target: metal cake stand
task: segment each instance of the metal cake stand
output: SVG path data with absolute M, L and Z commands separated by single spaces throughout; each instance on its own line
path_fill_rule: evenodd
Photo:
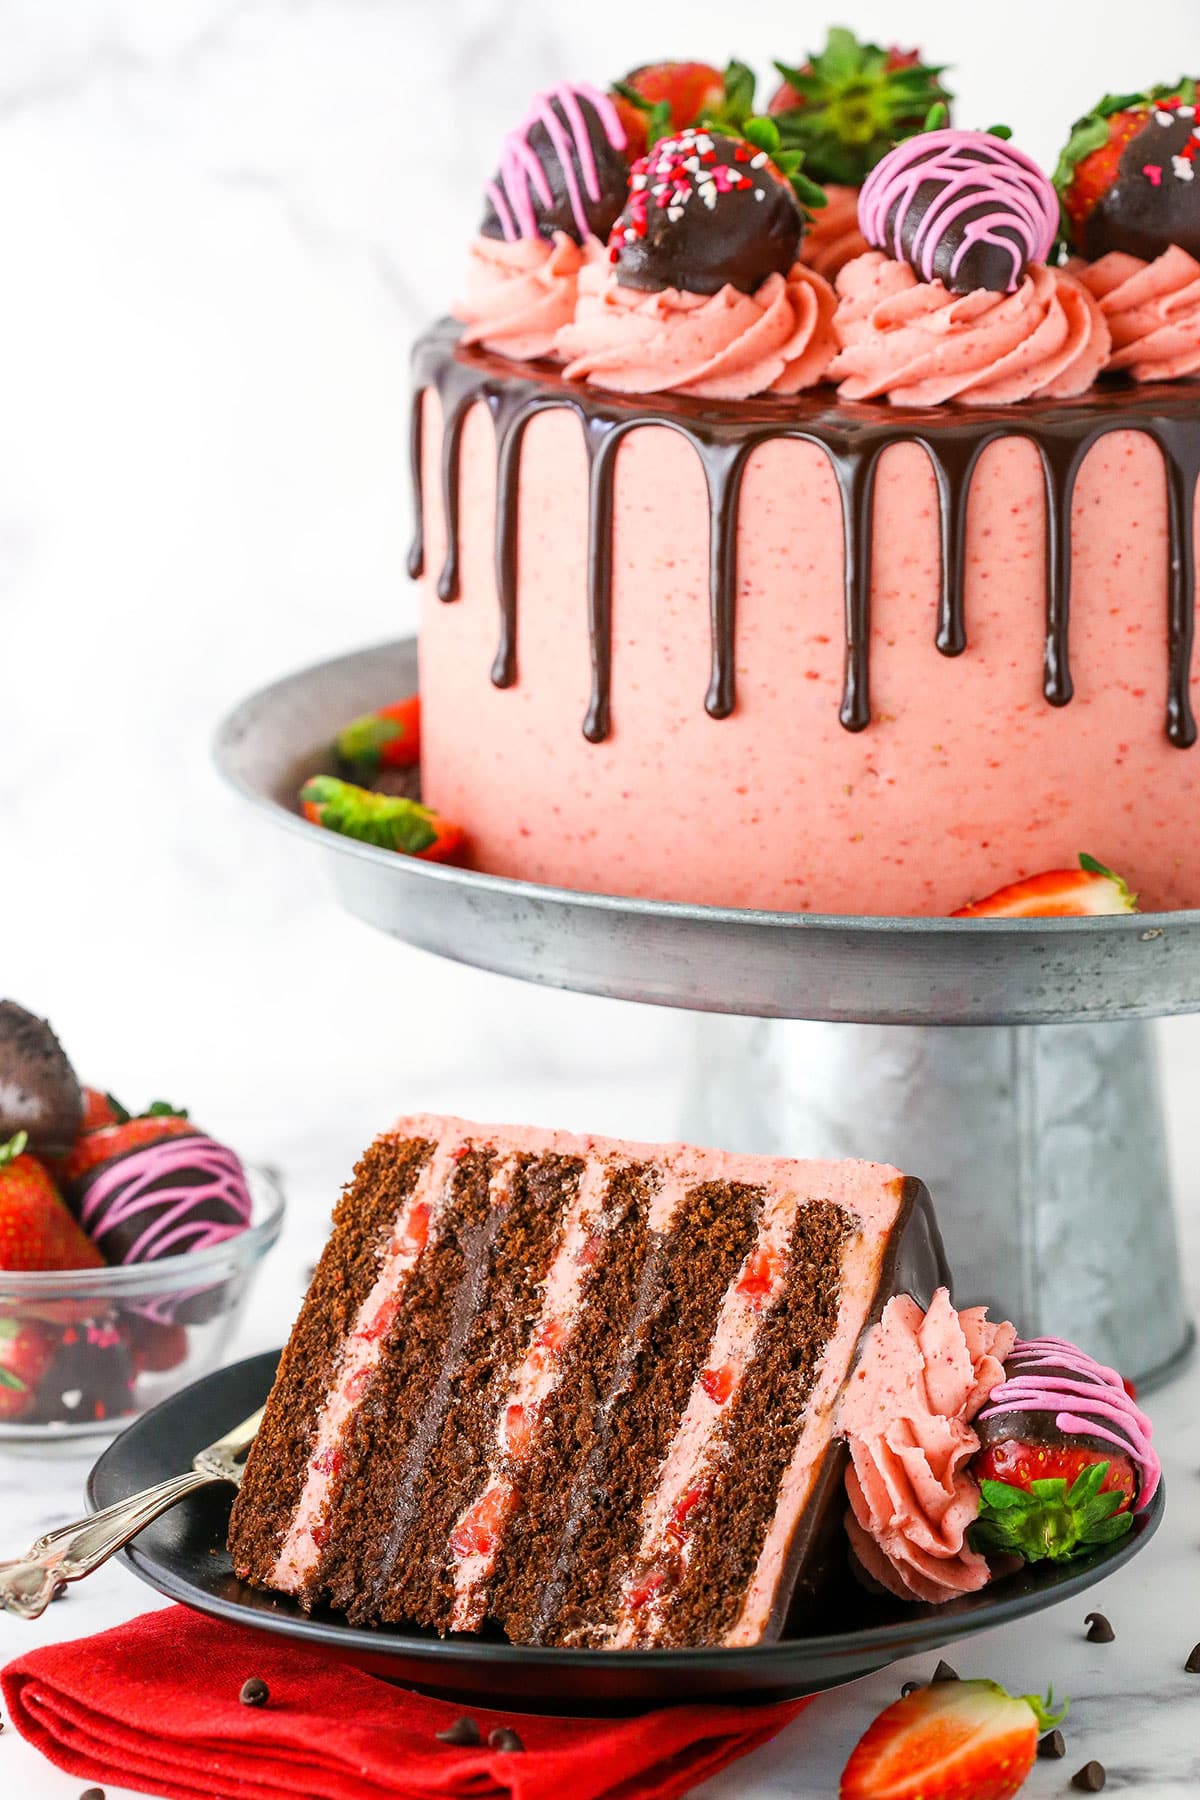
M 411 860 L 327 832 L 300 817 L 295 795 L 306 776 L 330 768 L 330 744 L 340 725 L 417 687 L 414 639 L 358 651 L 285 678 L 242 702 L 220 727 L 214 748 L 220 770 L 240 793 L 324 854 L 342 904 L 371 925 L 430 952 L 529 982 L 737 1018 L 697 1021 L 689 1109 L 678 1128 L 698 1141 L 772 1153 L 875 1157 L 922 1175 L 934 1194 L 961 1300 L 985 1300 L 1016 1318 L 1024 1332 L 1071 1336 L 1148 1386 L 1169 1376 L 1188 1356 L 1195 1336 L 1184 1302 L 1151 1018 L 1200 1010 L 1200 911 L 1077 920 L 977 921 L 778 914 L 579 893 Z

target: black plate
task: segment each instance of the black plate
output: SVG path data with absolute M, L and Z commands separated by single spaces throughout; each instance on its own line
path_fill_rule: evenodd
M 193 1495 L 147 1529 L 122 1553 L 139 1577 L 168 1597 L 229 1622 L 320 1644 L 375 1673 L 435 1692 L 471 1696 L 524 1710 L 593 1712 L 710 1698 L 768 1699 L 817 1691 L 878 1669 L 905 1656 L 942 1647 L 959 1637 L 1047 1608 L 1086 1589 L 1136 1554 L 1151 1537 L 1163 1514 L 1162 1489 L 1117 1548 L 1059 1567 L 1043 1563 L 942 1607 L 907 1605 L 866 1595 L 851 1580 L 831 1599 L 826 1630 L 763 1647 L 683 1651 L 600 1651 L 530 1648 L 469 1636 L 437 1637 L 414 1628 L 356 1629 L 330 1611 L 306 1615 L 291 1600 L 252 1589 L 235 1579 L 224 1544 L 233 1490 L 214 1487 Z M 266 1353 L 210 1374 L 138 1419 L 103 1454 L 88 1477 L 88 1497 L 96 1509 L 184 1470 L 196 1452 L 254 1411 L 263 1402 L 273 1379 L 279 1353 Z

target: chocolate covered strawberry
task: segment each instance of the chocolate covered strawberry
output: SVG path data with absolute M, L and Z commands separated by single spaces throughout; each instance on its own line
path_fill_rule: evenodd
M 53 1339 L 44 1326 L 31 1320 L 0 1317 L 0 1423 L 9 1423 L 27 1416 L 35 1406 L 39 1387 L 53 1359 Z
M 1049 871 L 1018 881 L 955 911 L 951 916 L 961 918 L 996 918 L 1073 917 L 1126 914 L 1137 912 L 1137 899 L 1124 880 L 1089 855 L 1080 854 L 1078 870 L 1066 869 Z
M 47 1167 L 27 1150 L 23 1131 L 0 1148 L 0 1269 L 29 1271 L 86 1269 L 102 1265 L 103 1258 L 70 1214 Z
M 1107 96 L 1075 123 L 1054 175 L 1062 209 L 1064 237 L 1091 261 L 1111 251 L 1123 251 L 1152 261 L 1173 243 L 1200 257 L 1200 185 L 1196 180 L 1200 143 L 1196 82 L 1191 78 L 1134 93 Z
M 821 184 L 861 185 L 872 168 L 899 141 L 922 130 L 932 107 L 949 103 L 951 95 L 942 82 L 943 67 L 923 62 L 920 52 L 859 42 L 848 29 L 832 28 L 824 49 L 798 67 L 776 63 L 783 82 L 769 103 L 787 143 L 804 151 L 807 174 Z
M 932 1682 L 892 1704 L 876 1718 L 852 1752 L 841 1779 L 839 1800 L 1008 1800 L 1019 1791 L 1035 1761 L 1039 1734 L 1061 1723 L 1068 1708 L 1055 1709 L 1051 1695 L 1012 1697 L 996 1683 L 984 1680 Z
M 340 767 L 347 778 L 358 783 L 371 783 L 382 768 L 410 767 L 418 762 L 420 751 L 420 699 L 416 694 L 356 718 L 339 732 L 335 741 L 335 753 Z
M 461 848 L 464 836 L 461 828 L 419 803 L 402 797 L 375 793 L 331 776 L 316 776 L 304 784 L 299 797 L 304 817 L 333 831 L 379 847 L 432 861 L 447 860 Z
M 969 1467 L 980 1487 L 981 1506 L 970 1533 L 972 1545 L 986 1554 L 1017 1555 L 1028 1561 L 1063 1561 L 1113 1543 L 1130 1531 L 1135 1513 L 1151 1503 L 1161 1472 L 1152 1444 L 1152 1428 L 1118 1373 L 1062 1339 L 1017 1340 L 1005 1361 L 1005 1379 L 994 1387 L 972 1425 L 981 1443 Z
M 701 61 L 659 62 L 637 68 L 613 85 L 613 98 L 627 137 L 626 154 L 631 162 L 640 157 L 661 138 L 699 122 L 701 118 L 721 106 L 725 97 L 725 76 L 713 66 Z

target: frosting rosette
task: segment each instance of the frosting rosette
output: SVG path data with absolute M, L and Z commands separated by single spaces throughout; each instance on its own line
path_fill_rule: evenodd
M 849 1445 L 847 1532 L 860 1565 L 884 1588 L 901 1598 L 936 1603 L 982 1588 L 990 1577 L 986 1559 L 968 1545 L 965 1535 L 979 1513 L 980 1488 L 966 1466 L 981 1444 L 970 1423 L 1005 1377 L 1004 1362 L 1016 1340 L 1015 1328 L 1008 1322 L 989 1323 L 984 1307 L 956 1312 L 944 1287 L 936 1292 L 927 1313 L 909 1296 L 893 1296 L 869 1337 L 839 1406 L 838 1429 Z
M 628 393 L 671 392 L 706 398 L 741 399 L 764 393 L 792 394 L 821 380 L 837 347 L 833 326 L 837 298 L 824 277 L 796 263 L 786 276 L 774 272 L 751 294 L 727 285 L 711 296 L 672 288 L 655 291 L 628 288 L 589 269 L 581 283 L 574 321 L 559 332 L 556 342 L 568 378 Z
M 465 298 L 454 305 L 454 316 L 464 322 L 463 346 L 477 343 L 517 360 L 555 356 L 555 334 L 574 317 L 580 272 L 591 264 L 606 264 L 606 254 L 598 239 L 588 238 L 580 246 L 564 232 L 556 232 L 551 240 L 528 236 L 511 241 L 479 235 L 469 250 Z
M 886 396 L 894 405 L 931 406 L 954 400 L 967 405 L 1008 404 L 1035 397 L 1069 398 L 1086 391 L 1106 365 L 1111 347 L 1109 328 L 1097 299 L 1069 273 L 1032 263 L 1014 292 L 1000 293 L 982 289 L 956 296 L 938 281 L 922 282 L 908 265 L 871 251 L 846 266 L 836 282 L 839 301 L 834 326 L 841 349 L 826 373 L 844 400 L 859 401 Z
M 858 213 L 859 191 L 857 187 L 832 184 L 825 188 L 827 205 L 814 212 L 805 230 L 800 249 L 802 263 L 833 282 L 845 265 L 866 252 L 869 247 L 860 227 Z
M 1125 252 L 1111 252 L 1091 264 L 1073 264 L 1072 271 L 1098 302 L 1110 330 L 1113 349 L 1107 365 L 1110 370 L 1128 372 L 1138 383 L 1179 379 L 1200 372 L 1200 263 L 1179 245 L 1173 245 L 1150 263 Z

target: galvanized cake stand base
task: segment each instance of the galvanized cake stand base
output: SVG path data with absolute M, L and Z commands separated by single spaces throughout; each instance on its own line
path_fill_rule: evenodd
M 885 1159 L 925 1178 L 937 1203 L 961 1302 L 980 1300 L 1015 1318 L 1025 1333 L 1065 1335 L 1149 1386 L 1177 1370 L 1195 1339 L 1183 1294 L 1151 1017 L 1200 1010 L 1200 911 L 1085 920 L 976 921 L 826 917 L 733 910 L 574 893 L 402 858 L 306 824 L 294 805 L 303 778 L 328 767 L 331 739 L 346 720 L 416 689 L 416 651 L 412 640 L 363 650 L 291 676 L 243 702 L 219 728 L 215 757 L 237 790 L 323 852 L 342 903 L 359 918 L 411 944 L 458 961 L 546 985 L 736 1017 L 697 1022 L 688 1114 L 678 1129 L 699 1141 L 764 1152 Z

